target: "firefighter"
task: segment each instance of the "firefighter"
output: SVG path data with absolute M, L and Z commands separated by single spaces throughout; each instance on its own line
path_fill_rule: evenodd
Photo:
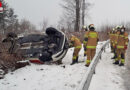
M 118 36 L 120 32 L 121 26 L 116 26 L 116 27 L 113 33 L 114 33 L 113 38 L 113 49 L 114 57 L 112 59 L 118 58 L 117 57 L 117 52 L 116 51 L 117 47 L 116 49 L 117 45 Z
M 113 28 L 109 33 L 110 42 L 111 48 L 111 52 L 113 52 L 114 51 L 113 46 L 114 40 L 114 36 L 115 28 Z
M 118 38 L 117 43 L 117 52 L 116 50 L 117 54 L 117 58 L 115 59 L 115 63 L 113 64 L 119 64 L 119 66 L 124 66 L 125 62 L 125 55 L 128 44 L 129 39 L 128 38 L 128 33 L 125 32 L 125 28 L 126 27 L 122 26 L 118 35 L 118 36 L 117 40 Z
M 70 47 L 74 47 L 73 57 L 71 65 L 76 64 L 74 63 L 78 63 L 78 55 L 80 50 L 82 46 L 80 41 L 76 36 L 72 35 L 70 39 Z
M 87 51 L 85 43 L 87 42 L 83 41 L 84 52 L 84 56 L 86 56 L 86 53 Z M 83 27 L 86 34 L 88 31 L 87 26 L 86 26 Z
M 86 43 L 84 43 L 87 49 L 87 56 L 86 65 L 84 66 L 88 67 L 90 65 L 91 61 L 93 58 L 95 56 L 97 43 L 99 39 L 98 38 L 98 34 L 95 30 L 95 28 L 93 24 L 90 24 L 89 26 L 89 30 L 86 34 L 85 32 L 84 42 Z
M 87 26 L 84 26 L 82 27 L 83 31 L 88 31 Z

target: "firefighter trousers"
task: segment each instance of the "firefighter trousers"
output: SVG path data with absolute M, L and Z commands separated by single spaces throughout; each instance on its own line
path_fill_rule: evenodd
M 87 49 L 87 53 L 86 51 L 87 55 L 87 57 L 86 64 L 89 65 L 90 65 L 90 64 L 92 60 L 95 55 L 96 51 L 96 49 Z
M 73 60 L 76 60 L 78 57 L 79 52 L 81 48 L 75 48 L 73 54 Z
M 111 48 L 111 52 L 114 52 L 113 42 L 110 43 Z
M 116 53 L 117 51 L 117 59 L 116 57 L 115 61 L 119 61 L 124 64 L 125 62 L 125 50 L 123 49 L 117 49 Z

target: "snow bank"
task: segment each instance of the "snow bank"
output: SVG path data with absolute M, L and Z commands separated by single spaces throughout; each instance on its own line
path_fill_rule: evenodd
M 125 70 L 125 67 L 119 67 L 118 65 L 114 65 L 113 62 L 115 61 L 110 58 L 114 56 L 112 55 L 114 54 L 110 53 L 110 48 L 107 48 L 105 53 L 103 53 L 102 58 L 102 59 L 99 63 L 96 68 L 96 74 L 93 76 L 92 81 L 90 85 L 90 86 L 89 90 L 125 90 L 125 88 L 123 84 L 123 79 L 121 77 L 121 71 Z
M 56 66 L 58 65 L 39 65 L 31 64 L 31 66 L 27 66 L 18 70 L 17 70 L 14 72 L 10 72 L 10 73 L 6 75 L 4 79 L 0 80 L 0 90 L 34 90 L 75 90 L 80 83 L 83 78 L 84 74 L 86 73 L 87 69 L 84 65 L 85 65 L 85 61 L 83 47 L 81 51 L 80 50 L 79 59 L 80 63 L 76 64 L 72 66 L 70 64 L 72 61 L 73 48 L 71 48 L 67 53 L 67 54 L 63 60 L 64 65 L 63 63 L 63 65 Z M 100 42 L 97 48 L 98 49 L 104 44 Z

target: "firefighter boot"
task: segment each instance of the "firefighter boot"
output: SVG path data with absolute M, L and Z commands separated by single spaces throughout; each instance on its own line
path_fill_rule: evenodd
M 110 59 L 115 59 L 116 57 L 115 56 Z
M 89 64 L 85 64 L 86 67 L 89 67 Z
M 115 61 L 116 62 L 112 63 L 116 65 L 119 64 L 119 61 Z
M 78 62 L 78 56 L 75 61 L 77 64 Z
M 76 59 L 75 61 L 74 59 L 70 65 L 74 65 L 76 63 Z
M 91 60 L 86 60 L 86 62 L 85 66 L 88 67 L 89 67 L 89 66 L 91 62 Z
M 124 66 L 124 64 L 122 63 L 120 63 L 119 66 Z

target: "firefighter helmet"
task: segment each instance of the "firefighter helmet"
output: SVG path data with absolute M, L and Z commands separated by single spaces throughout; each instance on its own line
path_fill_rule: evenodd
M 83 26 L 83 28 L 85 31 L 89 31 L 88 30 L 87 26 Z
M 120 30 L 122 26 L 116 26 L 116 30 L 119 31 L 120 31 Z
M 90 24 L 89 26 L 89 30 L 94 31 L 95 29 L 94 24 Z

